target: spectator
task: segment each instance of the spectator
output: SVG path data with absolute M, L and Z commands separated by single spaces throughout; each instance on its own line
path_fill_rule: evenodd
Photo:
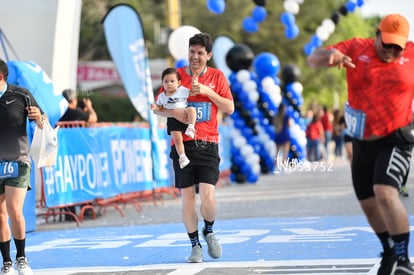
M 341 159 L 344 145 L 344 134 L 345 124 L 340 122 L 342 117 L 339 110 L 335 110 L 333 114 L 334 118 L 333 123 L 333 133 L 332 138 L 334 142 L 335 146 L 334 149 L 335 159 Z
M 324 157 L 327 160 L 329 160 L 330 150 L 330 143 L 332 139 L 333 131 L 333 116 L 326 105 L 324 105 L 322 109 L 322 113 L 321 120 L 323 126 L 324 132 L 324 140 L 323 142 L 325 154 Z
M 82 98 L 82 109 L 78 105 L 78 100 L 76 91 L 72 89 L 65 89 L 62 93 L 65 98 L 69 103 L 68 108 L 64 114 L 60 119 L 59 122 L 72 121 L 84 121 L 88 123 L 94 123 L 98 121 L 97 115 L 92 105 L 92 101 L 88 98 Z M 76 206 L 68 206 L 64 208 L 65 211 L 69 211 L 76 215 Z M 85 212 L 85 217 L 91 217 L 92 215 L 91 209 L 87 209 Z M 65 221 L 72 221 L 75 219 L 70 215 L 65 215 Z M 82 208 L 84 205 L 81 205 Z
M 307 152 L 308 160 L 311 161 L 317 161 L 321 160 L 322 156 L 321 155 L 321 144 L 323 143 L 324 139 L 324 131 L 322 123 L 320 119 L 320 116 L 317 111 L 313 116 L 312 120 L 306 129 L 307 145 Z
M 88 98 L 82 98 L 83 108 L 79 108 L 78 103 L 77 94 L 75 90 L 67 89 L 63 91 L 63 95 L 68 102 L 69 103 L 68 108 L 64 114 L 59 121 L 84 121 L 88 123 L 93 123 L 97 122 L 98 118 L 96 113 L 92 105 L 92 101 Z
M 275 141 L 279 155 L 282 152 L 283 160 L 287 160 L 290 150 L 290 128 L 292 124 L 292 120 L 287 113 L 287 109 L 285 103 L 280 103 L 276 116 L 273 119 L 273 124 L 275 128 L 276 133 L 275 134 Z

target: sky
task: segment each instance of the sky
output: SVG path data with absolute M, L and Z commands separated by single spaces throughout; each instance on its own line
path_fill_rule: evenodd
M 366 0 L 364 4 L 360 9 L 363 16 L 369 16 L 378 15 L 383 16 L 390 13 L 399 13 L 405 16 L 409 20 L 410 24 L 410 34 L 409 38 L 414 41 L 414 0 Z

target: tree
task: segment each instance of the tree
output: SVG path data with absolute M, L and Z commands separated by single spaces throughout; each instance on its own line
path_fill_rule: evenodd
M 250 16 L 255 4 L 250 0 L 227 0 L 225 12 L 221 14 L 214 14 L 208 11 L 205 0 L 181 0 L 182 10 L 182 25 L 191 25 L 204 32 L 210 33 L 214 38 L 220 35 L 226 35 L 230 37 L 237 43 L 242 43 L 248 45 L 256 55 L 262 52 L 270 52 L 276 55 L 280 61 L 282 67 L 287 64 L 295 64 L 301 69 L 301 82 L 305 88 L 303 94 L 306 104 L 316 98 L 321 103 L 332 107 L 333 101 L 332 92 L 339 92 L 341 107 L 346 98 L 346 86 L 344 70 L 316 70 L 308 67 L 303 47 L 309 40 L 323 20 L 332 16 L 346 1 L 307 0 L 300 5 L 300 12 L 295 16 L 300 32 L 297 38 L 290 40 L 285 37 L 283 25 L 280 21 L 280 16 L 284 11 L 282 1 L 268 2 L 266 7 L 267 17 L 265 21 L 260 24 L 258 33 L 246 33 L 242 27 L 242 21 L 245 17 Z M 83 0 L 79 53 L 79 60 L 106 60 L 110 59 L 106 45 L 101 22 L 108 9 L 113 5 L 121 3 L 117 0 Z M 167 27 L 166 12 L 166 1 L 127 0 L 122 2 L 133 6 L 139 13 L 144 26 L 144 31 L 150 58 L 168 58 L 168 45 L 155 43 L 155 26 Z M 375 28 L 378 22 L 378 18 L 365 20 L 358 11 L 341 16 L 335 31 L 324 44 L 325 45 L 356 36 L 368 37 L 375 35 Z

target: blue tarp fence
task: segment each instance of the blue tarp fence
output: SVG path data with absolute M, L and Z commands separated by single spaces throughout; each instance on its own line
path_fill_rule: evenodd
M 110 127 L 73 128 L 60 128 L 58 134 L 58 149 L 57 162 L 55 166 L 42 168 L 43 186 L 43 194 L 46 207 L 55 207 L 92 201 L 98 198 L 104 199 L 114 197 L 120 194 L 143 191 L 163 187 L 169 187 L 175 184 L 169 156 L 170 148 L 170 138 L 164 128 L 159 128 L 157 147 L 159 154 L 152 160 L 150 130 L 146 127 L 112 126 Z M 220 143 L 221 171 L 229 170 L 231 165 L 230 161 L 229 130 L 227 126 L 221 126 L 220 130 L 221 136 Z M 35 214 L 35 190 L 28 192 L 25 207 L 25 212 L 28 232 L 35 230 L 36 219 Z M 35 177 L 32 176 L 32 188 L 36 186 Z M 157 163 L 158 169 L 152 169 L 153 162 Z M 158 173 L 155 177 L 153 173 Z

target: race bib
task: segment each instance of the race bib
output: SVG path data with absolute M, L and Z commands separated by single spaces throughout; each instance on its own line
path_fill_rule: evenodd
M 7 178 L 14 178 L 18 177 L 18 163 L 15 161 L 0 161 L 0 179 Z
M 363 112 L 359 110 L 354 109 L 346 103 L 345 108 L 345 119 L 347 128 L 351 136 L 358 139 L 363 139 L 364 137 L 365 128 L 366 124 L 366 114 Z
M 197 117 L 196 121 L 199 122 L 209 121 L 211 118 L 211 111 L 212 103 L 210 102 L 188 102 L 188 107 L 193 107 L 196 109 L 196 113 Z

